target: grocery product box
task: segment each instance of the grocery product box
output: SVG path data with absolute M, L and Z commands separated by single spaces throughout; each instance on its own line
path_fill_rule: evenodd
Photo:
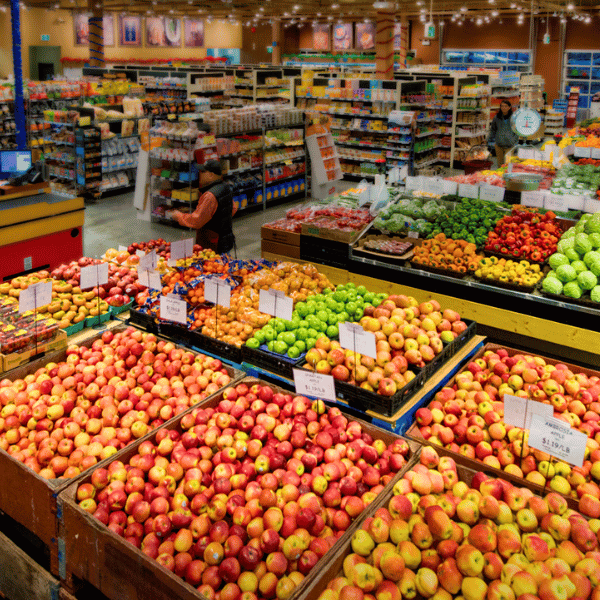
M 271 228 L 267 226 L 262 226 L 261 231 L 261 237 L 263 241 L 269 241 L 300 247 L 300 242 L 301 234 L 293 232 Z
M 321 227 L 311 224 L 303 223 L 301 231 L 302 235 L 306 235 L 349 244 L 353 243 L 363 232 L 364 228 L 359 231 L 342 231 L 325 227 Z
M 23 365 L 27 363 L 34 357 L 48 352 L 60 350 L 67 346 L 67 335 L 65 331 L 59 330 L 58 334 L 50 340 L 44 341 L 39 343 L 34 347 L 21 352 L 16 352 L 8 354 L 0 354 L 0 372 L 5 372 Z
M 267 253 L 298 259 L 300 259 L 300 246 L 283 243 L 275 242 L 268 240 L 262 239 L 261 244 L 261 250 L 262 254 Z

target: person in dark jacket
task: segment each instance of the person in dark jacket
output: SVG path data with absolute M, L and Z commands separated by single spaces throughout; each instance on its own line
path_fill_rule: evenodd
M 233 202 L 233 197 L 230 186 L 223 181 L 220 161 L 210 160 L 199 166 L 199 187 L 201 191 L 205 190 L 200 197 L 196 208 L 193 213 L 186 214 L 175 210 L 172 217 L 177 220 L 180 225 L 197 230 L 196 243 L 205 248 L 211 248 L 219 254 L 228 252 L 236 245 L 232 227 L 232 217 L 236 211 Z
M 499 166 L 504 164 L 506 152 L 518 143 L 518 135 L 512 131 L 510 122 L 513 112 L 511 104 L 507 100 L 503 100 L 500 105 L 500 109 L 494 118 L 491 124 L 491 130 L 490 137 L 495 143 L 496 158 Z

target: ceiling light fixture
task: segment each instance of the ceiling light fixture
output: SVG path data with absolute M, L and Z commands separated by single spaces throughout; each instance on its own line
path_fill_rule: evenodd
M 567 6 L 567 10 L 572 11 L 574 10 L 574 5 L 571 3 L 570 2 Z

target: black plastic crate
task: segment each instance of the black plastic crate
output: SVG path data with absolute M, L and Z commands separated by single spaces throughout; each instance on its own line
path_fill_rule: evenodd
M 265 348 L 254 349 L 244 345 L 242 348 L 242 360 L 247 363 L 285 377 L 293 379 L 293 368 L 301 366 L 304 361 L 305 353 L 295 359 L 290 358 L 290 357 L 266 350 Z
M 203 350 L 219 357 L 233 363 L 241 364 L 242 360 L 242 349 L 217 339 L 205 335 L 196 330 L 192 330 L 188 332 L 188 342 L 194 347 Z
M 349 259 L 349 254 L 350 244 L 326 239 L 317 238 L 312 236 L 301 235 L 300 242 L 300 259 L 326 265 L 344 269 L 348 269 Z
M 467 343 L 467 341 L 475 336 L 477 329 L 477 322 L 464 319 L 463 320 L 467 325 L 467 329 L 448 344 L 444 346 L 443 350 L 429 363 L 424 366 L 421 371 L 424 375 L 426 380 L 430 377 L 461 348 Z
M 130 323 L 144 329 L 149 332 L 186 344 L 190 342 L 190 330 L 183 326 L 178 324 L 166 321 L 158 321 L 153 317 L 145 313 L 135 310 L 130 310 Z
M 410 382 L 392 396 L 384 396 L 345 382 L 335 381 L 335 386 L 336 396 L 347 403 L 351 407 L 363 412 L 370 410 L 386 416 L 392 416 L 409 400 L 418 392 L 423 385 L 426 378 L 422 369 Z

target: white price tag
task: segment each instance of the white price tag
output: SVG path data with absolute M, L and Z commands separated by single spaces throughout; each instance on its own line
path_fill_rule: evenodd
M 563 151 L 565 156 L 571 156 L 573 155 L 575 151 L 575 147 L 572 145 L 568 146 L 566 146 Z
M 141 258 L 145 256 L 146 256 L 146 254 L 143 250 L 139 249 L 137 250 L 136 251 L 136 255 Z
M 575 466 L 582 466 L 584 461 L 587 439 L 587 435 L 571 428 L 565 423 L 557 419 L 533 415 L 531 421 L 530 432 L 528 442 L 529 446 Z
M 437 195 L 444 195 L 444 185 L 442 180 L 438 178 L 428 178 L 429 189 L 430 193 Z
M 160 290 L 162 289 L 161 275 L 156 271 L 151 271 L 143 270 L 138 273 L 138 279 L 142 285 L 151 289 Z
M 87 267 L 82 267 L 80 271 L 80 286 L 82 290 L 89 289 L 104 284 L 108 282 L 108 263 L 101 263 L 96 265 L 91 265 Z
M 544 208 L 548 210 L 559 211 L 567 210 L 568 207 L 563 196 L 555 194 L 550 193 L 545 196 L 544 203 Z
M 27 311 L 35 311 L 39 308 L 50 304 L 52 300 L 52 282 L 40 282 L 31 285 L 26 289 L 22 290 L 19 297 L 19 313 L 23 313 Z
M 600 201 L 599 201 L 595 199 L 585 199 L 584 204 L 584 208 L 583 210 L 587 213 L 595 213 L 599 211 L 600 211 Z
M 296 393 L 300 395 L 315 397 L 326 400 L 336 401 L 334 381 L 332 376 L 314 372 L 303 369 L 293 369 L 294 378 Z
M 456 195 L 457 193 L 458 185 L 456 181 L 443 180 L 443 193 L 447 195 Z
M 376 349 L 376 342 L 374 334 L 366 331 L 357 323 L 344 322 L 339 324 L 339 340 L 342 347 L 364 355 L 369 357 L 376 358 L 377 354 Z
M 124 252 L 128 251 L 127 247 L 122 245 L 119 245 L 118 247 L 118 251 L 121 252 L 126 251 Z
M 479 190 L 479 199 L 494 202 L 503 202 L 505 193 L 505 188 L 497 186 L 486 184 L 481 184 Z
M 536 415 L 549 418 L 553 418 L 553 408 L 551 405 L 507 394 L 503 396 L 504 406 L 504 423 L 525 429 L 529 429 L 533 415 Z
M 465 184 L 458 184 L 458 195 L 463 197 L 477 199 L 479 196 L 479 188 L 477 185 Z
M 160 318 L 180 323 L 181 324 L 186 325 L 187 313 L 187 302 L 175 295 L 168 296 L 160 296 Z
M 569 209 L 576 210 L 584 210 L 585 201 L 586 197 L 582 195 L 566 194 L 563 197 L 564 202 Z
M 138 270 L 146 270 L 150 271 L 155 270 L 157 263 L 157 256 L 154 250 L 147 254 L 142 256 L 139 261 Z
M 269 289 L 271 290 L 260 290 L 259 297 L 259 311 L 285 320 L 291 320 L 293 311 L 293 299 L 288 297 L 281 291 Z
M 543 208 L 546 194 L 540 191 L 524 191 L 521 195 L 521 204 L 530 207 L 536 207 Z
M 587 147 L 581 147 L 575 146 L 574 149 L 574 156 L 577 158 L 590 158 L 591 156 L 591 148 Z
M 189 257 L 193 255 L 193 251 L 194 239 L 192 238 L 171 242 L 170 251 L 171 259 L 176 261 L 180 259 L 184 259 Z
M 207 279 L 205 282 L 205 298 L 208 302 L 228 308 L 230 307 L 231 289 L 230 285 L 224 281 L 219 279 Z
M 600 159 L 600 148 L 591 148 L 591 158 L 596 159 Z

